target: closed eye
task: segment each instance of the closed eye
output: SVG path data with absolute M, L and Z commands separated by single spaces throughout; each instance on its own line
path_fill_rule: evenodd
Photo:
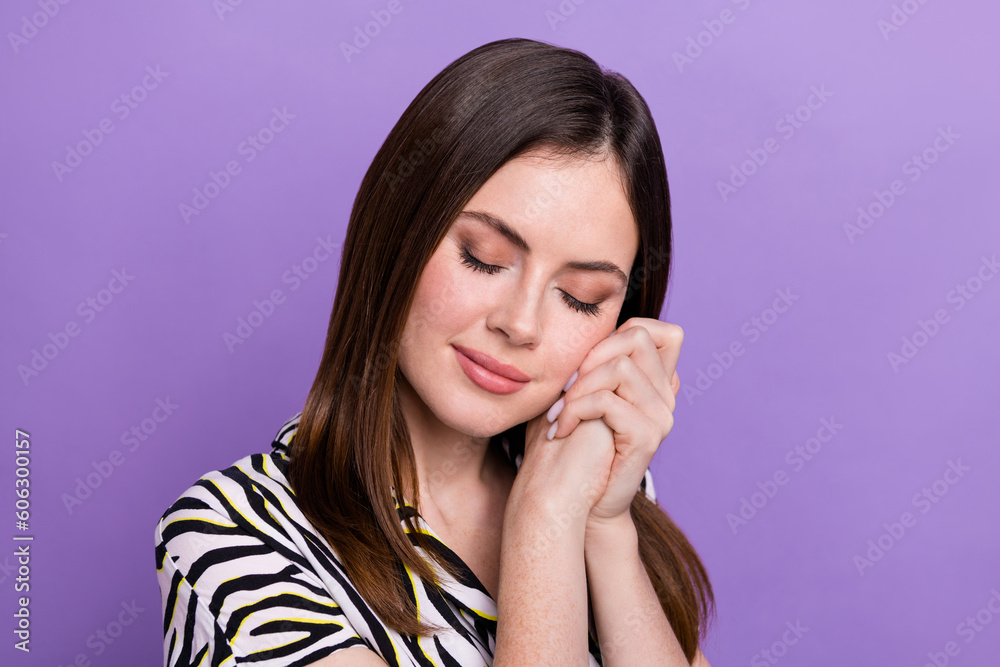
M 501 271 L 503 267 L 484 263 L 474 257 L 468 247 L 464 245 L 461 248 L 461 256 L 463 264 L 468 266 L 475 271 L 493 275 Z M 601 313 L 600 303 L 589 303 L 581 302 L 564 291 L 560 290 L 563 294 L 564 300 L 573 310 L 595 316 Z
M 461 250 L 462 262 L 474 270 L 492 275 L 502 270 L 502 267 L 486 264 L 482 262 L 472 255 L 468 247 L 463 245 Z

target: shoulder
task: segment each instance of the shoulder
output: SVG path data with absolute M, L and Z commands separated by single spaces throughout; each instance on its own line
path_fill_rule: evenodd
M 298 531 L 307 530 L 304 518 L 298 508 L 288 478 L 288 447 L 300 414 L 282 424 L 271 443 L 271 451 L 247 455 L 227 467 L 205 473 L 186 489 L 159 517 L 155 529 L 155 538 L 158 554 L 158 564 L 163 555 L 160 551 L 176 540 L 177 544 L 170 550 L 178 553 L 189 550 L 192 558 L 203 549 L 181 549 L 181 542 L 195 542 L 194 546 L 207 546 L 207 541 L 226 542 L 225 536 L 236 537 L 246 534 L 267 541 L 290 537 L 288 528 L 295 525 Z
M 157 522 L 155 534 L 157 575 L 163 608 L 164 665 L 225 664 L 234 657 L 241 665 L 249 659 L 256 664 L 312 664 L 337 651 L 367 644 L 353 625 L 367 630 L 371 616 L 330 547 L 300 512 L 289 484 L 287 446 L 293 437 L 297 416 L 286 422 L 272 441 L 271 452 L 246 455 L 228 467 L 203 474 L 170 505 Z M 286 638 L 291 633 L 301 638 L 289 645 Z
M 194 482 L 164 513 L 164 517 L 188 507 L 206 505 L 212 509 L 219 511 L 245 507 L 249 504 L 274 494 L 286 495 L 292 493 L 288 477 L 288 451 L 297 429 L 301 413 L 285 421 L 270 442 L 270 451 L 250 454 L 236 461 L 228 467 L 207 472 Z
M 273 451 L 269 453 L 257 453 L 245 456 L 226 468 L 206 472 L 182 493 L 164 512 L 161 519 L 193 508 L 208 509 L 232 516 L 244 510 L 262 509 L 259 503 L 263 501 L 275 502 L 287 497 L 292 493 L 287 474 L 288 458 L 284 453 Z

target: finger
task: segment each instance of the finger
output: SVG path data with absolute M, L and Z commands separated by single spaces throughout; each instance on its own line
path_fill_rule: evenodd
M 672 386 L 672 375 L 675 370 L 683 337 L 683 330 L 677 325 L 649 318 L 630 318 L 616 331 L 617 335 L 609 337 L 595 345 L 582 362 L 578 374 L 582 375 L 603 363 L 620 354 L 632 356 L 648 375 L 655 386 L 668 404 L 673 404 L 680 387 L 675 391 Z
M 663 363 L 666 376 L 671 377 L 677 366 L 681 347 L 683 343 L 684 332 L 680 326 L 673 323 L 647 318 L 631 318 L 621 327 L 630 327 L 641 326 L 649 335 Z
M 635 362 L 631 356 L 619 355 L 582 376 L 561 399 L 563 409 L 556 405 L 549 413 L 550 421 L 557 418 L 566 425 L 565 434 L 571 433 L 580 420 L 571 413 L 567 413 L 563 416 L 565 405 L 586 395 L 605 390 L 613 392 L 644 414 L 656 417 L 665 411 L 672 412 L 671 400 L 666 400 L 652 382 L 649 377 Z M 674 399 L 674 395 L 668 391 L 668 399 Z M 658 365 L 658 361 L 652 362 Z
M 653 386 L 672 412 L 674 408 L 676 396 L 671 387 L 671 378 L 674 368 L 668 367 L 664 364 L 677 362 L 664 361 L 664 354 L 657 346 L 648 329 L 642 325 L 630 328 L 635 344 L 630 356 L 636 364 L 649 378 Z
M 602 418 L 609 427 L 619 435 L 616 441 L 633 444 L 651 443 L 653 451 L 672 429 L 673 416 L 663 403 L 659 403 L 659 409 L 649 413 L 644 412 L 610 390 L 602 389 L 596 392 L 589 393 L 567 403 L 559 417 L 554 423 L 553 439 L 567 437 L 581 421 Z
M 633 324 L 627 331 L 623 331 L 619 337 L 623 339 L 621 345 L 636 364 L 649 378 L 653 386 L 670 410 L 674 409 L 676 401 L 676 394 L 671 387 L 671 375 L 674 369 L 664 367 L 664 355 L 656 346 L 656 342 L 646 325 Z M 672 325 L 647 318 L 642 321 L 650 324 L 654 329 Z
M 675 407 L 675 400 L 680 388 L 680 384 L 676 369 L 683 340 L 683 329 L 675 324 L 646 318 L 641 320 L 641 324 L 633 324 L 629 327 L 645 329 L 652 341 L 663 367 L 665 380 L 664 384 L 656 384 L 663 387 L 665 396 L 672 412 Z M 638 318 L 631 318 L 626 324 L 639 321 Z

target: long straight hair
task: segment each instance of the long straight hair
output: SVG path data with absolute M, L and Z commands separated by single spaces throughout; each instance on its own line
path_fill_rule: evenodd
M 634 316 L 658 318 L 664 302 L 670 268 L 671 220 L 666 170 L 659 138 L 648 106 L 630 82 L 577 51 L 527 39 L 504 39 L 480 46 L 451 63 L 420 91 L 388 135 L 363 178 L 351 212 L 324 351 L 290 450 L 290 480 L 303 513 L 335 549 L 353 583 L 383 622 L 405 636 L 427 636 L 442 629 L 418 620 L 414 601 L 407 595 L 405 566 L 430 585 L 440 585 L 434 570 L 414 547 L 419 545 L 441 568 L 457 577 L 456 569 L 434 551 L 408 515 L 403 530 L 389 486 L 394 486 L 401 501 L 404 475 L 413 491 L 412 505 L 417 512 L 418 483 L 414 455 L 397 393 L 402 376 L 397 364 L 399 344 L 420 273 L 464 205 L 498 169 L 513 158 L 541 148 L 577 157 L 610 156 L 619 167 L 640 240 L 618 324 Z M 684 534 L 661 508 L 640 492 L 629 507 L 638 532 L 640 555 L 661 604 L 689 661 L 693 659 L 714 608 L 714 596 L 705 568 Z M 524 451 L 524 423 L 489 439 L 492 448 L 505 436 L 515 450 Z

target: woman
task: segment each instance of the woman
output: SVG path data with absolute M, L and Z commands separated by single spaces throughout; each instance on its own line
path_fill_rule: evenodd
M 157 526 L 157 565 L 163 603 L 165 664 L 363 665 L 707 664 L 698 646 L 715 603 L 706 573 L 690 543 L 656 503 L 648 463 L 673 424 L 681 329 L 656 319 L 663 305 L 671 256 L 669 198 L 662 152 L 650 110 L 629 82 L 578 52 L 521 38 L 482 45 L 446 67 L 412 101 L 374 158 L 353 205 L 323 359 L 303 411 L 281 426 L 269 454 L 254 454 L 201 478 L 164 513 Z

